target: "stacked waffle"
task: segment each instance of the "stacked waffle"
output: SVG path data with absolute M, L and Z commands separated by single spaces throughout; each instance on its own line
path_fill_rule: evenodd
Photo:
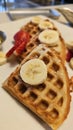
M 64 41 L 61 36 L 58 30 L 56 29 L 57 33 L 58 39 L 54 41 L 56 42 L 49 42 L 49 44 L 45 43 L 40 40 L 41 34 L 40 36 L 41 29 L 40 29 L 38 34 L 40 35 L 38 37 L 37 32 L 35 34 L 31 39 L 29 43 L 28 42 L 26 48 L 27 52 L 29 50 L 30 55 L 29 53 L 26 57 L 26 53 L 24 52 L 20 55 L 21 59 L 23 59 L 19 66 L 15 69 L 15 71 L 10 74 L 10 75 L 3 84 L 3 88 L 9 92 L 9 93 L 23 104 L 32 111 L 39 117 L 43 120 L 54 130 L 56 130 L 63 122 L 66 118 L 68 114 L 70 107 L 70 99 L 69 80 L 68 75 L 65 67 L 63 61 L 65 61 L 61 59 L 63 53 L 62 50 L 64 46 Z M 31 22 L 24 26 L 23 29 L 24 29 L 30 24 L 31 27 Z M 53 26 L 53 28 L 49 29 L 51 32 L 54 28 L 54 25 L 51 23 Z M 30 43 L 32 43 L 34 47 L 31 49 L 32 48 Z M 36 24 L 33 25 L 35 28 L 35 25 L 38 27 L 38 24 Z M 60 48 L 58 51 L 57 47 Z M 54 47 L 52 46 L 51 45 L 51 44 L 55 46 Z M 32 28 L 31 30 L 33 30 L 33 26 Z M 29 47 L 30 45 L 30 49 Z

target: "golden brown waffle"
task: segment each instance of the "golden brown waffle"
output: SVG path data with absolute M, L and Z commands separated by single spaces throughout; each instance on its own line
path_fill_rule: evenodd
M 29 21 L 28 23 L 21 28 L 21 30 L 25 30 L 24 31 L 29 33 L 31 38 L 35 36 L 36 34 L 40 32 L 40 28 L 39 30 L 38 24 L 35 24 L 31 22 L 33 21 Z
M 22 55 L 19 55 L 17 56 L 19 61 L 22 61 L 32 50 L 40 44 L 43 44 L 39 41 L 38 37 L 39 35 L 43 30 L 39 28 L 38 24 L 35 24 L 31 21 L 30 21 L 25 25 L 21 28 L 21 29 L 27 32 L 29 32 L 31 39 L 30 37 L 30 42 L 28 43 L 27 44 L 24 50 L 21 54 Z M 65 49 L 66 51 L 64 39 L 62 37 L 60 33 L 56 27 L 55 27 L 54 23 L 52 23 L 49 19 L 45 19 L 45 20 L 50 22 L 53 26 L 52 28 L 48 28 L 52 30 L 57 30 L 59 34 L 59 40 L 56 46 L 52 46 L 52 48 L 53 48 L 59 53 L 63 60 L 64 62 L 65 60 L 65 56 L 66 54 Z
M 23 104 L 37 115 L 43 120 L 54 130 L 56 130 L 63 122 L 67 116 L 69 111 L 70 105 L 70 97 L 69 82 L 68 75 L 66 69 L 58 55 L 55 51 L 50 49 L 46 46 L 41 44 L 28 55 L 23 61 L 10 76 L 6 80 L 3 84 L 3 88 L 9 92 L 9 93 Z M 29 60 L 34 58 L 38 58 L 42 60 L 43 60 L 47 67 L 47 77 L 45 81 L 41 84 L 32 86 L 33 85 L 29 85 L 22 81 L 21 77 L 20 76 L 20 70 L 22 65 Z

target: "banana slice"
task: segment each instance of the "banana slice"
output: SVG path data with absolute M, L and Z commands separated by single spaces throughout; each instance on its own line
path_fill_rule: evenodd
M 42 29 L 46 29 L 51 28 L 52 29 L 53 28 L 53 24 L 51 22 L 44 20 L 39 23 L 39 28 Z
M 73 58 L 71 58 L 70 63 L 69 63 L 71 68 L 73 69 Z
M 72 50 L 73 48 L 73 41 L 70 41 L 66 42 L 66 44 L 67 48 Z
M 6 63 L 7 59 L 6 60 L 5 53 L 1 51 L 0 52 L 0 65 L 4 65 L 2 64 Z
M 38 16 L 36 16 L 32 18 L 32 22 L 35 24 L 39 24 L 42 20 L 43 19 Z
M 38 59 L 33 59 L 26 62 L 26 63 L 22 65 L 20 72 L 20 75 L 22 79 L 25 83 L 27 83 L 31 85 L 37 85 L 43 83 L 46 78 L 47 78 L 47 68 L 45 64 L 42 60 Z
M 45 29 L 47 30 L 45 30 L 39 34 L 39 37 L 38 37 L 41 42 L 44 43 L 48 44 L 49 46 L 53 46 L 57 44 L 57 42 L 59 39 L 59 35 L 57 31 L 53 30 Z

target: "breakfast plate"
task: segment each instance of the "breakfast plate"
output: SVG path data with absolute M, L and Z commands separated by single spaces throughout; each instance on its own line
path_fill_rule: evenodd
M 15 61 L 11 61 L 13 62 L 8 62 L 0 67 L 0 105 L 0 119 L 1 117 L 0 124 L 0 129 L 3 130 L 20 130 L 20 129 L 22 130 L 26 129 L 27 130 L 33 129 L 38 130 L 51 130 L 51 128 L 49 127 L 42 121 L 25 107 L 15 100 L 2 88 L 2 84 L 4 81 L 16 67 L 19 64 Z M 3 44 L 2 48 L 5 53 L 10 49 L 13 44 L 13 42 L 12 44 L 14 34 L 25 24 L 29 21 L 31 20 L 31 16 L 30 18 L 23 19 L 16 21 L 3 24 L 0 25 L 0 30 L 4 31 L 6 34 L 7 38 L 5 42 Z M 73 39 L 73 29 L 57 22 L 55 21 L 53 21 L 54 23 L 61 33 L 65 41 L 72 41 Z M 73 100 L 72 98 L 71 101 L 70 111 L 67 118 L 64 122 L 59 129 L 60 130 L 72 130 L 73 128 L 72 119 L 73 121 L 73 111 L 72 113 L 73 105 Z M 67 69 L 69 76 L 69 77 L 73 76 L 73 70 L 66 64 Z M 41 16 L 39 17 L 43 17 L 45 16 Z M 73 96 L 71 97 L 73 98 Z

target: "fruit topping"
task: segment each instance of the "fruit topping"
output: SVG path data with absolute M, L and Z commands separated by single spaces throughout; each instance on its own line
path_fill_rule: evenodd
M 42 21 L 42 20 L 43 19 L 38 16 L 34 16 L 36 17 L 33 17 L 31 21 L 33 22 L 31 23 L 38 24 Z
M 24 41 L 22 40 L 27 40 L 28 42 L 29 37 L 30 37 L 28 33 L 22 30 L 18 31 L 14 36 L 15 43 L 16 42 L 21 40 Z
M 67 52 L 66 56 L 66 60 L 68 63 L 73 56 L 73 52 L 72 51 L 68 49 Z
M 18 46 L 17 44 L 14 46 L 6 53 L 6 57 L 10 57 Z
M 41 42 L 47 44 L 49 46 L 55 46 L 56 45 L 58 40 L 59 40 L 59 35 L 57 31 L 53 30 L 45 29 L 47 30 L 42 31 L 39 35 L 39 37 L 38 37 Z
M 47 66 L 46 65 L 42 60 L 38 59 L 34 59 L 30 60 L 23 64 L 20 70 L 20 75 L 22 79 L 25 83 L 27 83 L 31 85 L 37 85 L 43 83 L 47 77 Z
M 27 42 L 25 41 L 26 42 L 22 41 L 20 45 L 15 49 L 14 54 L 16 55 L 20 55 L 23 51 L 25 48 Z
M 13 53 L 15 50 L 16 53 L 14 54 L 21 54 L 24 49 L 26 44 L 27 44 L 28 41 L 29 43 L 30 37 L 29 33 L 25 32 L 22 30 L 21 30 L 14 35 L 14 41 L 15 39 L 14 44 L 14 46 L 6 53 L 6 57 L 10 57 Z
M 50 21 L 44 20 L 39 23 L 39 28 L 42 29 L 46 29 L 51 28 L 52 30 L 53 26 L 53 25 Z

